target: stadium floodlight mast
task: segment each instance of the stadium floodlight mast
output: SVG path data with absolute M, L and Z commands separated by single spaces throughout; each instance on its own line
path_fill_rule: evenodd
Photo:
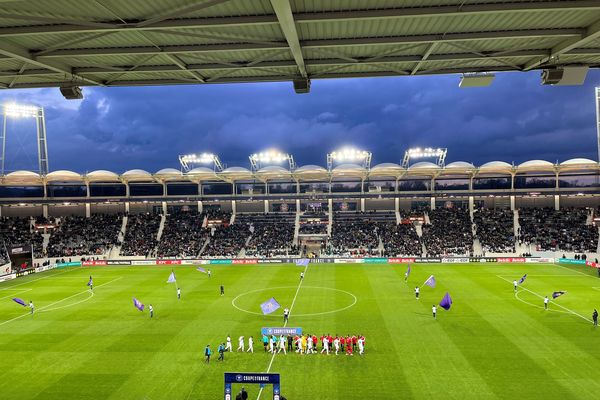
M 2 135 L 0 138 L 2 149 L 0 156 L 0 172 L 3 176 L 5 172 L 6 138 L 7 132 L 7 120 L 10 118 L 17 119 L 34 118 L 36 121 L 38 156 L 39 175 L 46 175 L 49 171 L 45 120 L 44 111 L 42 107 L 12 103 L 7 103 L 2 106 L 3 124 Z
M 292 154 L 280 152 L 276 150 L 271 149 L 263 152 L 251 154 L 249 157 L 249 159 L 252 171 L 256 171 L 265 166 L 272 165 L 280 164 L 286 161 L 288 162 L 289 168 L 290 171 L 294 171 L 296 167 L 296 163 Z
M 212 164 L 215 171 L 219 172 L 223 171 L 224 167 L 217 154 L 210 153 L 202 153 L 198 154 L 179 155 L 179 161 L 183 171 L 188 172 L 193 169 L 195 165 L 203 165 Z
M 404 156 L 402 164 L 402 168 L 408 168 L 410 163 L 410 159 L 432 158 L 436 158 L 436 164 L 441 167 L 444 167 L 445 163 L 445 159 L 447 154 L 447 148 L 430 148 L 432 147 L 422 148 L 418 147 L 406 150 Z
M 333 167 L 334 163 L 350 163 L 362 165 L 366 170 L 370 169 L 372 156 L 371 152 L 364 150 L 359 150 L 351 147 L 347 147 L 339 150 L 334 151 L 327 154 L 327 163 L 328 171 L 331 172 Z

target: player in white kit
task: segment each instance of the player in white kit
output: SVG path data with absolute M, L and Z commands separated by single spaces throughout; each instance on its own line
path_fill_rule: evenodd
M 312 354 L 314 353 L 313 346 L 313 340 L 311 335 L 308 335 L 307 342 L 307 347 L 306 354 Z
M 226 339 L 226 343 L 225 350 L 226 351 L 232 352 L 232 348 L 231 339 L 229 335 L 228 335 Z
M 244 336 L 240 336 L 238 340 L 238 346 L 237 351 L 241 351 L 240 350 L 243 352 L 245 351 L 244 338 Z
M 249 352 L 254 353 L 253 348 L 253 343 L 254 341 L 252 336 L 250 336 L 248 340 L 248 349 L 245 351 Z
M 359 355 L 363 355 L 364 353 L 364 339 L 361 335 L 358 340 Z
M 287 354 L 286 347 L 286 337 L 283 335 L 281 335 L 279 339 L 279 348 L 278 352 L 279 354 L 282 350 L 284 353 L 285 354 Z
M 275 353 L 274 345 L 274 341 L 272 335 L 269 339 L 269 352 L 271 353 Z
M 327 336 L 324 336 L 323 339 L 322 344 L 323 342 L 323 347 L 320 353 L 322 353 L 321 354 L 325 352 L 328 356 L 329 352 L 329 342 Z
M 297 342 L 297 348 L 296 352 L 302 354 L 303 354 L 302 345 L 302 338 L 303 337 L 299 336 L 296 342 Z
M 333 342 L 335 350 L 335 354 L 338 355 L 338 353 L 340 346 L 340 342 L 338 337 L 336 336 Z

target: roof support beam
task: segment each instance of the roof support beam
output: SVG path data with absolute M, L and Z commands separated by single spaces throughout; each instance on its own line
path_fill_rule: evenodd
M 295 24 L 289 0 L 271 0 L 271 4 L 277 16 L 281 29 L 283 33 L 298 67 L 301 76 L 307 78 L 307 73 L 302 52 L 301 46 Z
M 477 32 L 466 32 L 439 34 L 432 34 L 388 37 L 374 37 L 308 40 L 300 42 L 300 46 L 304 48 L 319 48 L 349 46 L 382 45 L 399 45 L 420 43 L 464 41 L 487 39 L 509 39 L 545 37 L 580 37 L 584 31 L 580 29 L 534 29 L 530 30 L 499 31 Z M 155 54 L 200 53 L 204 52 L 246 50 L 269 50 L 288 47 L 287 42 L 272 42 L 263 44 L 251 43 L 235 43 L 162 46 L 158 48 L 154 46 L 120 47 L 104 48 L 90 48 L 64 49 L 52 51 L 40 56 L 40 58 L 68 56 L 124 55 L 143 54 Z
M 418 17 L 433 17 L 443 15 L 450 16 L 476 14 L 494 14 L 510 12 L 531 12 L 581 10 L 600 11 L 600 0 L 554 0 L 530 2 L 513 1 L 473 4 L 465 4 L 460 7 L 452 5 L 442 6 L 403 7 L 383 9 L 298 13 L 293 15 L 297 24 L 327 21 L 344 21 L 362 19 L 370 19 Z M 72 20 L 61 21 L 55 18 L 44 17 L 51 25 L 8 27 L 0 28 L 0 37 L 14 35 L 76 33 L 100 31 L 105 30 L 116 31 L 124 31 L 146 29 L 201 28 L 271 24 L 279 24 L 276 14 L 274 15 L 197 18 L 175 19 L 171 16 L 165 14 L 143 21 L 134 21 L 126 23 L 112 21 L 96 22 Z M 10 10 L 0 10 L 0 16 L 8 16 Z M 29 15 L 30 19 L 37 17 Z
M 19 60 L 28 64 L 34 65 L 59 73 L 63 73 L 67 75 L 69 79 L 80 79 L 91 84 L 103 86 L 103 83 L 90 78 L 85 77 L 74 74 L 71 67 L 58 61 L 52 61 L 48 60 L 42 61 L 30 54 L 28 50 L 19 46 L 4 41 L 0 43 L 0 54 L 10 58 Z M 75 82 L 71 82 L 72 85 Z
M 427 49 L 423 55 L 421 59 L 415 66 L 411 72 L 411 75 L 415 75 L 418 71 L 423 63 L 427 60 L 438 44 L 440 42 L 432 42 Z
M 554 47 L 546 57 L 531 60 L 525 64 L 524 70 L 529 70 L 535 68 L 548 62 L 571 50 L 572 50 L 600 37 L 600 19 L 585 29 L 585 33 L 579 38 L 573 38 L 565 40 Z
M 151 26 L 168 19 L 173 18 L 178 18 L 186 14 L 208 8 L 212 6 L 220 4 L 230 0 L 211 0 L 209 1 L 203 0 L 199 1 L 196 1 L 188 5 L 181 8 L 175 10 L 171 10 L 159 15 L 149 19 L 139 22 L 135 26 L 139 28 Z

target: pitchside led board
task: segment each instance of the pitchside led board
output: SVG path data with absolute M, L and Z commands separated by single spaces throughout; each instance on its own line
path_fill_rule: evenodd
M 234 398 L 232 392 L 232 384 L 243 384 L 241 385 L 255 384 L 264 385 L 268 384 L 273 385 L 273 400 L 280 400 L 281 396 L 280 393 L 280 374 L 272 373 L 247 373 L 244 372 L 240 373 L 225 373 L 224 400 L 233 400 Z
M 302 335 L 302 328 L 298 327 L 263 327 L 261 330 L 261 334 L 264 335 L 278 335 L 276 336 L 285 335 Z

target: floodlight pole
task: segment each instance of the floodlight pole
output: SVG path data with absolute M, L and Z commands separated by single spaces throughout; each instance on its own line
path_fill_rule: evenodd
M 39 174 L 45 176 L 49 171 L 49 166 L 47 146 L 47 140 L 44 109 L 41 107 L 36 107 L 35 113 L 29 116 L 35 118 L 36 122 L 37 141 L 38 153 L 38 162 Z M 5 106 L 3 113 L 3 126 L 1 140 L 1 147 L 0 172 L 3 176 L 5 173 L 6 140 L 7 130 L 7 120 L 10 116 L 10 114 Z
M 600 163 L 600 87 L 596 87 L 595 90 L 596 113 L 597 137 L 597 150 L 598 160 Z

